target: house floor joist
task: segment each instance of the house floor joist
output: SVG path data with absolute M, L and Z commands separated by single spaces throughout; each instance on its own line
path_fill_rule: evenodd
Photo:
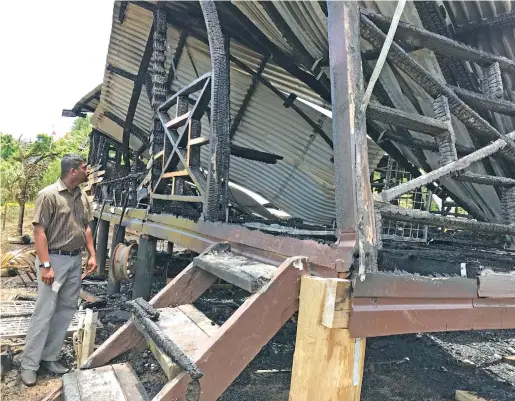
M 504 284 L 509 278 L 510 274 L 498 274 L 471 279 L 466 277 L 440 278 L 374 273 L 368 273 L 357 278 L 354 284 L 354 293 L 351 299 L 349 331 L 353 337 L 364 337 L 423 332 L 515 328 L 515 288 L 507 288 Z M 349 275 L 345 269 L 351 259 L 354 242 L 351 237 L 348 242 L 330 245 L 322 244 L 315 241 L 267 234 L 256 230 L 250 230 L 241 225 L 190 220 L 170 215 L 151 214 L 142 209 L 127 209 L 121 224 L 134 231 L 176 244 L 200 253 L 215 243 L 228 242 L 234 250 L 244 255 L 251 255 L 254 259 L 277 266 L 289 257 L 304 256 L 308 258 L 313 275 L 329 278 Z M 120 222 L 121 208 L 112 207 L 103 211 L 102 220 Z M 482 286 L 488 285 L 488 297 L 480 296 Z M 100 217 L 97 209 L 95 217 Z M 340 261 L 335 266 L 334 260 Z

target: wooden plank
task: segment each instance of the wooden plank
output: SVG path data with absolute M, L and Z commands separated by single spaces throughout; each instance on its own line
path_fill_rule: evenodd
M 460 390 L 456 390 L 455 397 L 456 401 L 486 401 L 485 399 L 477 396 L 474 393 L 466 391 Z
M 127 401 L 113 369 L 111 365 L 99 368 L 88 370 L 75 371 L 81 397 L 81 401 L 96 401 L 100 400 L 121 401 Z M 65 400 L 68 401 L 66 387 L 65 389 Z
M 156 324 L 163 332 L 167 336 L 176 344 L 180 347 L 182 351 L 192 359 L 198 357 L 199 353 L 211 337 L 179 308 L 164 308 L 159 309 L 161 313 L 159 319 Z M 179 374 L 182 370 L 180 366 L 174 363 L 172 359 L 165 354 L 143 330 L 143 335 L 167 377 L 170 381 Z M 211 326 L 211 321 L 204 316 L 203 320 L 207 320 Z M 141 331 L 137 322 L 135 322 L 136 327 Z M 196 309 L 191 304 L 190 307 Z M 202 313 L 197 310 L 198 314 Z
M 504 362 L 512 365 L 515 366 L 515 355 L 506 355 L 502 357 L 502 361 Z
M 479 297 L 498 298 L 515 298 L 515 274 L 488 273 L 483 275 L 479 276 L 479 288 L 478 293 Z
M 185 113 L 185 114 L 175 117 L 165 124 L 166 128 L 171 129 L 176 129 L 184 125 L 184 123 L 188 120 L 190 113 L 190 112 Z
M 218 278 L 210 273 L 209 273 L 190 264 L 177 276 L 158 293 L 150 302 L 155 308 L 192 303 L 206 291 Z M 112 359 L 136 346 L 144 339 L 135 327 L 132 321 L 128 321 L 121 327 L 96 350 L 93 353 L 82 368 L 92 368 L 106 364 Z M 206 252 L 217 246 L 217 243 L 206 249 Z
M 81 358 L 79 366 L 86 362 L 87 358 L 90 356 L 94 349 L 95 344 L 97 323 L 98 316 L 98 312 L 94 312 L 90 309 L 87 309 L 84 321 L 84 328 L 82 341 L 81 348 L 80 358 Z
M 187 171 L 185 170 L 179 170 L 181 171 L 176 171 L 164 173 L 162 174 L 162 178 L 167 178 L 178 177 L 187 176 L 189 175 Z
M 258 291 L 261 287 L 272 279 L 277 269 L 274 265 L 265 264 L 231 252 L 220 252 L 202 255 L 197 257 L 193 260 L 193 264 L 215 275 L 220 278 L 245 290 L 252 293 Z
M 261 349 L 277 332 L 298 308 L 298 298 L 300 287 L 300 277 L 310 273 L 308 259 L 301 257 L 294 257 L 286 260 L 278 267 L 274 277 L 265 290 L 252 295 L 220 328 L 203 349 L 200 356 L 194 361 L 204 374 L 200 381 L 201 392 L 200 401 L 212 401 L 217 399 L 258 353 Z M 182 372 L 177 377 L 165 385 L 161 391 L 156 395 L 153 401 L 183 399 L 187 387 L 191 379 L 189 375 Z M 239 350 L 234 353 L 230 350 Z
M 131 368 L 129 364 L 125 363 L 123 364 L 116 364 L 111 366 L 116 376 L 118 381 L 127 401 L 136 401 L 140 400 L 143 401 L 147 401 L 150 399 L 143 385 L 134 372 Z
M 460 277 L 453 277 L 437 278 L 406 274 L 402 275 L 383 273 L 367 273 L 363 279 L 359 277 L 354 280 L 353 291 L 352 296 L 368 298 L 376 297 L 387 298 L 435 298 L 448 299 L 451 293 L 453 298 L 477 298 L 477 280 Z
M 332 329 L 325 327 L 320 323 L 323 312 L 325 297 L 326 279 L 304 276 L 301 285 L 299 314 L 289 401 L 356 401 L 360 399 L 365 349 L 365 338 L 352 339 L 347 329 Z
M 45 397 L 39 401 L 65 401 L 64 398 L 63 389 L 63 385 L 61 384 L 60 386 Z
M 350 301 L 351 289 L 351 281 L 343 279 L 325 279 L 325 297 L 322 318 L 322 325 L 329 328 L 347 328 L 351 305 Z
M 210 137 L 200 137 L 192 139 L 189 142 L 189 146 L 201 146 L 205 144 L 208 144 L 210 139 L 208 138 Z
M 219 326 L 212 321 L 195 307 L 190 304 L 178 305 L 178 308 L 190 319 L 210 337 L 216 334 L 216 333 L 219 328 Z

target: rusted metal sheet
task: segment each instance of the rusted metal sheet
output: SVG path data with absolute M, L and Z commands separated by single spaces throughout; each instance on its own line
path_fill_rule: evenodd
M 222 242 L 229 242 L 234 250 L 245 255 L 250 255 L 254 258 L 267 263 L 278 265 L 287 258 L 300 255 L 307 257 L 312 265 L 317 275 L 328 277 L 336 277 L 336 272 L 347 272 L 352 260 L 355 238 L 354 234 L 347 234 L 336 244 L 330 245 L 322 244 L 312 240 L 303 240 L 291 237 L 270 235 L 256 230 L 250 230 L 240 225 L 215 222 L 195 221 L 170 215 L 147 214 L 144 221 L 134 218 L 124 218 L 122 222 L 123 226 L 160 239 L 164 239 L 199 253 L 203 252 L 209 245 Z M 119 222 L 119 215 L 105 212 L 101 215 L 103 220 Z M 133 216 L 132 210 L 128 209 L 127 216 Z M 94 215 L 99 216 L 98 210 Z M 117 211 L 113 207 L 113 212 Z
M 515 298 L 515 274 L 488 273 L 479 277 L 479 297 L 498 298 Z
M 349 326 L 352 337 L 367 337 L 426 332 L 515 328 L 515 299 L 418 299 L 396 298 L 353 298 Z
M 367 273 L 363 281 L 359 276 L 354 280 L 353 287 L 353 297 L 368 298 L 415 298 L 446 299 L 450 297 L 455 298 L 476 298 L 478 291 L 477 280 L 459 277 L 451 277 L 439 278 L 420 276 L 408 274 Z

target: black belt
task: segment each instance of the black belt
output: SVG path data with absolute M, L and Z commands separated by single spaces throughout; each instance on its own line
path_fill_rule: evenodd
M 73 251 L 54 250 L 49 250 L 49 254 L 54 254 L 66 256 L 75 256 L 79 255 L 82 251 L 83 249 L 81 248 Z

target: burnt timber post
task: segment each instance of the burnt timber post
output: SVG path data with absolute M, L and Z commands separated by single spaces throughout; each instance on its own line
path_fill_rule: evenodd
M 113 228 L 113 235 L 111 245 L 110 257 L 111 259 L 111 269 L 113 269 L 114 260 L 113 257 L 115 248 L 119 243 L 123 243 L 125 239 L 125 227 L 119 224 L 115 224 Z M 108 280 L 107 290 L 107 294 L 110 295 L 120 292 L 120 281 L 114 281 Z
M 223 35 L 218 15 L 214 1 L 200 1 L 208 35 L 212 66 L 211 103 L 211 131 L 209 149 L 210 156 L 209 160 L 207 185 L 203 211 L 205 219 L 209 221 L 221 221 L 225 219 L 228 205 L 228 184 L 230 149 L 230 81 L 229 76 L 230 64 L 229 60 L 230 54 L 229 38 Z
M 99 219 L 95 217 L 89 222 L 89 226 L 90 228 L 92 233 L 94 233 L 96 230 L 97 225 L 99 221 Z M 95 237 L 93 237 L 93 245 L 96 249 L 96 244 L 97 242 Z
M 141 297 L 146 300 L 150 300 L 151 287 L 156 254 L 157 240 L 155 237 L 140 235 L 137 257 L 132 297 L 134 299 Z
M 346 1 L 342 2 L 327 2 L 328 12 L 328 29 L 331 87 L 334 152 L 336 217 L 339 246 L 347 246 L 355 242 L 356 260 L 344 260 L 342 266 L 335 265 L 344 271 L 351 270 L 363 279 L 366 272 L 377 270 L 377 242 L 373 201 L 369 180 L 368 158 L 365 111 L 360 110 L 363 98 L 363 76 L 361 66 L 359 26 L 360 16 L 357 2 Z M 348 323 L 352 288 L 350 280 L 303 277 L 301 284 L 297 333 L 289 401 L 316 401 L 321 400 L 356 401 L 360 400 L 366 338 L 352 338 L 348 329 Z
M 99 219 L 98 223 L 97 244 L 96 254 L 98 269 L 98 275 L 105 278 L 105 269 L 106 265 L 107 251 L 109 232 L 110 222 L 106 220 Z

